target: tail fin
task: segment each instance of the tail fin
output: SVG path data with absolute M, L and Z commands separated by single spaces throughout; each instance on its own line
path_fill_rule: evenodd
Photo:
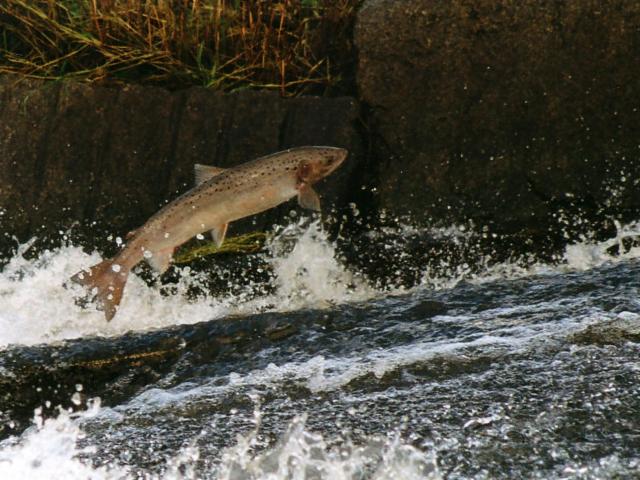
M 87 288 L 97 298 L 98 309 L 104 311 L 106 320 L 110 321 L 116 313 L 121 300 L 124 288 L 128 277 L 129 271 L 116 264 L 113 260 L 106 260 L 93 266 L 87 271 L 81 271 L 74 275 L 71 280 Z

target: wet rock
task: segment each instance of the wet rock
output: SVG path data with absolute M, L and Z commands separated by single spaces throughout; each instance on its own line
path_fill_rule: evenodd
M 105 405 L 118 404 L 160 381 L 164 389 L 183 382 L 188 378 L 208 375 L 212 370 L 226 374 L 234 371 L 234 360 L 246 356 L 255 357 L 255 368 L 266 368 L 258 357 L 261 350 L 291 339 L 293 349 L 305 335 L 310 335 L 318 329 L 324 331 L 354 328 L 358 323 L 350 323 L 351 319 L 319 310 L 291 312 L 285 317 L 277 313 L 254 314 L 240 318 L 231 317 L 193 325 L 184 325 L 158 331 L 134 332 L 115 338 L 86 338 L 68 341 L 58 345 L 43 345 L 9 348 L 0 352 L 0 419 L 11 419 L 15 424 L 0 423 L 0 439 L 28 427 L 36 408 L 42 408 L 44 416 L 55 416 L 59 406 L 72 409 L 85 408 L 87 400 L 99 396 Z
M 638 55 L 640 4 L 618 0 L 602 2 L 556 1 L 458 0 L 451 2 L 424 0 L 366 0 L 358 15 L 355 38 L 359 53 L 358 83 L 362 99 L 370 109 L 379 182 L 379 205 L 395 215 L 409 215 L 421 221 L 462 222 L 470 219 L 499 233 L 524 233 L 529 236 L 559 235 L 558 217 L 568 217 L 564 226 L 568 231 L 592 228 L 601 221 L 603 228 L 610 228 L 606 216 L 629 220 L 640 214 L 640 147 L 637 140 L 640 136 L 640 89 L 634 60 Z M 579 215 L 587 222 L 581 227 L 575 217 Z
M 416 316 L 424 319 L 434 317 L 434 316 L 446 314 L 448 310 L 447 306 L 441 302 L 432 300 L 425 300 L 407 310 L 407 314 L 412 316 Z
M 86 229 L 89 237 L 105 237 L 107 232 L 122 236 L 142 223 L 165 203 L 193 186 L 193 163 L 213 164 L 228 167 L 289 147 L 312 144 L 345 147 L 352 153 L 341 169 L 318 186 L 326 209 L 342 208 L 353 199 L 363 155 L 363 147 L 358 130 L 359 105 L 354 99 L 306 97 L 284 99 L 271 92 L 245 91 L 229 94 L 198 88 L 172 92 L 161 88 L 130 85 L 111 88 L 72 82 L 39 82 L 4 75 L 0 80 L 0 202 L 3 234 L 17 236 L 21 241 L 35 234 L 46 236 L 78 224 L 77 229 Z M 293 202 L 243 224 L 245 229 L 267 228 L 295 207 Z M 244 230 L 237 224 L 231 234 Z
M 60 85 L 55 83 L 44 84 L 30 80 L 21 80 L 12 76 L 1 76 L 0 82 L 0 224 L 5 235 L 9 232 L 23 237 L 29 233 L 32 224 L 37 225 L 33 217 L 38 211 L 35 205 L 46 166 L 42 145 L 50 138 L 52 125 L 46 121 L 56 109 L 57 99 L 59 95 Z
M 632 342 L 636 343 L 640 342 L 640 316 L 632 313 L 627 313 L 626 315 L 622 315 L 617 319 L 591 325 L 580 331 L 570 336 L 569 342 L 582 345 L 595 345 L 599 346 L 608 345 L 621 345 L 627 342 Z

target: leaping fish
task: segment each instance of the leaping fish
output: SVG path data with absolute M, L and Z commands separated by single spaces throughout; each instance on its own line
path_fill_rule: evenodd
M 290 149 L 253 160 L 231 168 L 225 169 L 195 164 L 196 186 L 162 208 L 143 225 L 131 233 L 125 247 L 113 258 L 105 260 L 74 275 L 71 280 L 86 287 L 95 297 L 98 308 L 104 311 L 106 320 L 110 321 L 117 312 L 128 276 L 132 268 L 144 258 L 160 275 L 169 267 L 175 248 L 198 234 L 209 231 L 218 246 L 222 245 L 230 222 L 270 209 L 296 196 L 302 207 L 320 211 L 320 200 L 311 186 L 337 169 L 348 155 L 347 150 L 333 147 L 310 146 Z

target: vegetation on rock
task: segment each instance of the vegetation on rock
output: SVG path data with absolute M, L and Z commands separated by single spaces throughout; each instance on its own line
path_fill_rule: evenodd
M 179 264 L 184 263 L 188 263 L 196 259 L 215 254 L 232 253 L 236 254 L 245 253 L 255 253 L 261 250 L 267 237 L 266 233 L 260 232 L 254 232 L 248 234 L 227 238 L 223 244 L 219 247 L 213 242 L 208 242 L 202 245 L 196 246 L 190 246 L 182 248 L 175 257 L 174 263 Z
M 0 5 L 0 72 L 19 73 L 32 78 L 55 79 L 73 77 L 92 82 L 132 81 L 175 88 L 192 85 L 202 85 L 224 90 L 252 87 L 279 90 L 281 94 L 344 92 L 353 82 L 354 58 L 351 34 L 359 0 L 62 0 L 5 0 Z

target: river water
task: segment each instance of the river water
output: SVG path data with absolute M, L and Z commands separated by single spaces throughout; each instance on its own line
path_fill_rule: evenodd
M 219 296 L 186 294 L 200 275 L 186 270 L 168 295 L 136 277 L 130 279 L 120 313 L 111 323 L 105 323 L 101 313 L 75 304 L 76 287 L 62 284 L 70 275 L 100 259 L 72 244 L 25 258 L 26 244 L 8 261 L 0 275 L 0 369 L 0 377 L 11 378 L 8 360 L 19 351 L 41 352 L 76 347 L 97 337 L 117 348 L 132 336 L 140 340 L 169 332 L 187 344 L 160 373 L 154 372 L 128 395 L 108 396 L 118 385 L 107 386 L 102 399 L 81 383 L 61 393 L 82 407 L 46 415 L 36 408 L 29 428 L 19 428 L 9 412 L 1 412 L 8 432 L 0 444 L 0 479 L 171 479 L 194 478 L 245 479 L 433 479 L 550 478 L 555 479 L 638 478 L 640 467 L 640 249 L 627 241 L 640 235 L 638 224 L 619 225 L 617 237 L 597 244 L 586 240 L 569 246 L 554 264 L 503 262 L 472 271 L 458 266 L 434 272 L 425 267 L 416 286 L 371 284 L 339 260 L 336 249 L 316 223 L 285 228 L 262 256 L 271 273 L 269 290 L 248 281 Z M 293 325 L 295 331 L 260 341 L 246 340 L 208 359 L 206 353 L 192 354 L 188 343 L 198 330 L 231 319 L 256 325 L 264 321 Z M 288 248 L 279 247 L 286 236 Z

